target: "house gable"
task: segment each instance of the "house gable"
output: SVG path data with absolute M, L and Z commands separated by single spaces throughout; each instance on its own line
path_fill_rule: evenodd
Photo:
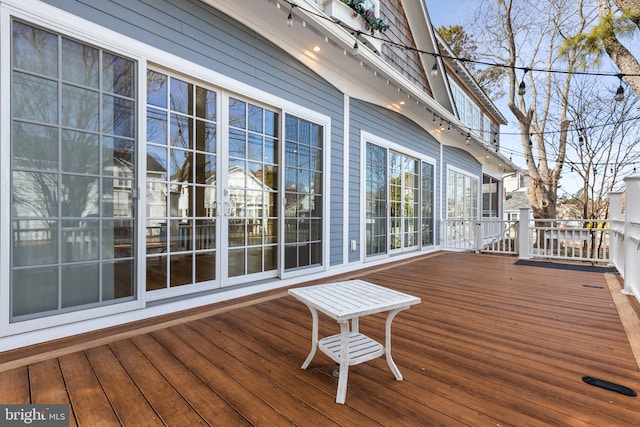
M 383 59 L 389 63 L 419 88 L 433 97 L 433 92 L 426 76 L 424 66 L 420 58 L 420 54 L 415 50 L 402 49 L 395 45 L 383 44 L 381 55 Z M 413 34 L 401 0 L 391 0 L 381 2 L 380 14 L 382 19 L 390 25 L 389 29 L 385 33 L 385 38 L 397 45 L 406 46 L 417 49 Z

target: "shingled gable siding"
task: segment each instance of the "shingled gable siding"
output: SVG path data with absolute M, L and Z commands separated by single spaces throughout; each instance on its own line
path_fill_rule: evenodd
M 440 145 L 436 139 L 415 123 L 403 116 L 392 111 L 360 100 L 352 99 L 350 115 L 350 136 L 349 181 L 351 191 L 349 197 L 349 239 L 359 239 L 363 220 L 360 218 L 361 204 L 361 197 L 360 190 L 364 172 L 361 168 L 360 159 L 361 155 L 360 136 L 362 130 L 418 153 L 423 154 L 438 161 L 440 157 Z M 435 218 L 439 218 L 440 213 L 439 190 L 439 165 L 436 161 L 435 168 Z M 437 220 L 435 232 L 436 244 L 439 244 L 439 225 Z M 350 253 L 349 262 L 356 261 L 359 254 Z
M 216 10 L 199 1 L 186 1 L 170 0 L 149 2 L 138 0 L 102 0 L 98 2 L 89 2 L 69 0 L 44 0 L 49 4 L 140 41 L 297 104 L 331 117 L 331 172 L 329 193 L 331 206 L 330 239 L 330 265 L 341 264 L 343 260 L 343 225 L 342 212 L 344 187 L 343 182 L 343 94 L 299 62 L 261 36 Z
M 395 69 L 399 71 L 419 88 L 433 97 L 431 89 L 426 79 L 426 74 L 417 52 L 408 50 L 403 50 L 397 47 L 383 44 L 381 55 L 384 60 L 392 65 Z M 399 0 L 387 0 L 381 1 L 380 8 L 380 17 L 391 26 L 381 37 L 403 46 L 410 46 L 415 48 L 416 46 L 410 30 L 404 10 Z

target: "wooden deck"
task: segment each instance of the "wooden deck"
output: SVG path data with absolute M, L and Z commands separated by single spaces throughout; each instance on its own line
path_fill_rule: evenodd
M 516 258 L 458 253 L 439 253 L 339 277 L 362 279 L 418 296 L 423 302 L 399 314 L 394 321 L 392 354 L 405 380 L 397 383 L 383 358 L 350 368 L 346 404 L 335 404 L 337 381 L 331 374 L 336 365 L 319 351 L 308 370 L 299 369 L 310 348 L 311 315 L 305 306 L 281 290 L 174 315 L 16 351 L 0 354 L 0 399 L 2 404 L 71 403 L 71 425 L 91 426 L 106 425 L 234 426 L 247 425 L 276 426 L 374 425 L 395 426 L 565 426 L 640 426 L 640 397 L 630 397 L 583 383 L 581 378 L 587 374 L 640 390 L 640 371 L 608 286 L 612 281 L 603 274 L 514 265 Z M 379 341 L 384 339 L 384 314 L 361 319 L 360 330 Z M 337 333 L 338 325 L 321 315 L 320 336 Z

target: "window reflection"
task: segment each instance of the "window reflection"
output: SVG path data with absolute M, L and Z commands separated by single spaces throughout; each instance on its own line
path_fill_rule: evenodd
M 12 196 L 14 213 L 14 217 L 20 217 L 24 218 L 35 217 L 43 217 L 41 218 L 55 217 L 59 215 L 58 208 L 59 195 L 57 190 L 58 184 L 58 175 L 33 171 L 14 171 L 12 175 Z
M 44 220 L 30 220 L 22 219 L 12 221 L 13 248 L 12 246 L 13 264 L 16 267 L 33 266 L 58 263 L 58 227 L 57 222 Z M 18 283 L 14 279 L 14 283 Z
M 146 213 L 147 291 L 157 290 L 215 279 L 215 263 L 211 267 L 209 258 L 214 256 L 217 212 L 216 193 L 217 108 L 216 93 L 187 81 L 149 70 L 147 74 L 148 111 L 147 122 L 147 194 Z M 205 256 L 195 251 L 208 251 Z
M 57 49 L 58 39 L 57 35 L 17 21 L 12 22 L 12 40 L 13 44 L 12 53 L 12 57 L 14 69 L 19 69 L 54 78 L 58 76 L 58 53 Z
M 147 73 L 147 104 L 163 108 L 167 108 L 167 76 L 163 74 L 149 70 Z
M 56 82 L 38 77 L 23 74 L 18 72 L 14 72 L 13 77 L 13 115 L 14 117 L 41 123 L 56 124 L 58 116 L 58 86 Z
M 100 173 L 100 162 L 99 164 L 100 149 L 99 136 L 91 133 L 68 131 L 62 130 L 61 147 L 62 151 L 61 162 L 61 169 L 66 172 L 83 173 L 96 175 Z
M 15 122 L 13 127 L 12 140 L 12 163 L 15 168 L 25 169 L 46 170 L 57 170 L 58 166 L 58 129 L 54 127 L 37 125 L 26 123 Z
M 184 81 L 174 78 L 170 78 L 170 110 L 190 115 L 193 114 L 193 85 Z
M 124 97 L 133 98 L 134 96 L 135 67 L 133 62 L 122 57 L 106 52 L 103 55 L 103 72 L 102 76 L 103 86 L 103 91 Z
M 147 108 L 147 141 L 152 143 L 163 144 L 167 144 L 167 116 L 166 112 L 158 110 L 154 108 Z
M 103 95 L 103 112 L 102 110 L 103 119 L 102 132 L 109 134 L 124 137 L 134 138 L 135 134 L 135 113 L 134 102 L 131 100 L 115 97 Z
M 286 263 L 285 268 L 292 269 L 307 267 L 321 264 L 322 226 L 322 150 L 323 146 L 322 127 L 318 125 L 287 114 L 285 121 L 286 125 L 285 166 L 285 234 L 285 253 Z
M 277 181 L 278 114 L 259 106 L 237 99 L 229 98 L 229 130 L 228 193 L 227 197 L 228 213 L 228 246 L 238 249 L 231 250 L 227 259 L 230 277 L 271 271 L 277 267 L 272 255 L 277 252 L 277 210 Z
M 12 24 L 12 112 L 11 167 L 12 207 L 12 321 L 69 311 L 119 298 L 134 297 L 132 258 L 134 215 L 131 199 L 135 180 L 135 85 L 135 65 L 132 61 L 14 20 Z M 110 262 L 110 268 L 103 261 L 118 258 L 118 263 Z
M 62 66 L 62 79 L 66 81 L 80 85 L 98 89 L 99 79 L 99 50 L 83 44 L 66 39 L 62 39 L 62 55 L 64 59 Z

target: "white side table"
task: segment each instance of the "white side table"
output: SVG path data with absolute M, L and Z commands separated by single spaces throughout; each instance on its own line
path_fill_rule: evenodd
M 312 348 L 301 369 L 307 369 L 318 347 L 340 366 L 336 403 L 345 403 L 349 366 L 365 362 L 384 355 L 393 374 L 398 382 L 403 379 L 391 356 L 391 322 L 398 313 L 421 301 L 419 298 L 361 280 L 352 280 L 341 282 L 290 289 L 288 293 L 308 306 L 312 316 Z M 358 317 L 388 311 L 385 328 L 385 346 L 359 332 Z M 318 310 L 340 323 L 340 334 L 318 339 Z M 351 329 L 348 325 L 351 320 Z

